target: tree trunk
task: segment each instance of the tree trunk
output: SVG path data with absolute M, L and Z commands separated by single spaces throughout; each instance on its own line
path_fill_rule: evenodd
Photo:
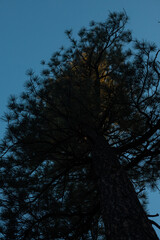
M 105 227 L 106 235 L 107 240 L 158 240 L 158 238 L 148 219 L 144 210 L 139 201 L 136 193 L 133 186 L 126 173 L 121 166 L 116 155 L 115 155 L 113 150 L 107 143 L 104 137 L 98 137 L 95 142 L 92 152 L 93 164 L 96 174 L 98 178 L 98 185 L 100 197 L 101 205 L 101 210 L 104 223 Z

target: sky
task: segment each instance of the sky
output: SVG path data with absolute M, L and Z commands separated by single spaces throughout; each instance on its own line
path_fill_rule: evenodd
M 76 34 L 82 26 L 87 26 L 91 20 L 100 21 L 104 21 L 107 17 L 110 11 L 121 11 L 125 10 L 129 17 L 129 21 L 127 28 L 132 30 L 133 37 L 142 40 L 146 40 L 150 42 L 155 42 L 160 49 L 160 22 L 160 0 L 86 0 L 23 0 L 0 0 L 0 117 L 3 116 L 4 111 L 7 111 L 7 104 L 10 94 L 19 95 L 24 89 L 24 84 L 27 79 L 26 70 L 32 68 L 38 75 L 43 67 L 39 64 L 43 58 L 46 62 L 56 50 L 57 51 L 62 45 L 67 47 L 69 43 L 64 33 L 65 29 L 73 29 L 74 34 Z M 160 213 L 160 194 L 158 191 L 154 192 L 149 191 L 149 199 L 148 211 L 152 214 Z M 5 129 L 5 124 L 0 120 L 0 138 L 2 137 Z M 155 220 L 160 224 L 160 217 L 152 220 Z M 160 230 L 157 230 L 158 235 L 160 236 Z

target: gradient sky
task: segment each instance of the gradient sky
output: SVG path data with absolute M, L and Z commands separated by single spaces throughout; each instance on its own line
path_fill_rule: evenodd
M 39 73 L 42 68 L 39 62 L 43 59 L 48 61 L 53 52 L 63 45 L 67 46 L 69 42 L 64 34 L 64 30 L 72 28 L 75 34 L 83 26 L 87 26 L 91 20 L 99 21 L 103 21 L 107 18 L 109 11 L 123 11 L 124 8 L 130 19 L 127 27 L 132 30 L 133 36 L 136 38 L 146 40 L 150 42 L 155 42 L 160 49 L 160 22 L 160 0 L 86 0 L 4 0 L 0 0 L 0 117 L 7 110 L 6 106 L 10 94 L 18 94 L 22 92 L 24 88 L 24 83 L 27 78 L 25 74 L 27 69 L 33 68 L 36 73 Z M 151 215 L 152 214 L 160 213 L 160 192 L 149 192 L 149 202 L 148 209 Z M 2 137 L 6 125 L 0 120 L 0 137 Z M 156 220 L 160 225 L 160 217 L 152 220 Z M 160 229 L 157 232 L 160 237 Z

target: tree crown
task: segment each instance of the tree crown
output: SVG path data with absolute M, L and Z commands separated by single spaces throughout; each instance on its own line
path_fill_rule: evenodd
M 104 234 L 103 225 L 100 213 L 98 195 L 96 185 L 96 177 L 92 167 L 91 147 L 97 135 L 103 135 L 119 157 L 122 166 L 127 171 L 137 190 L 140 194 L 145 185 L 149 183 L 154 187 L 159 176 L 159 148 L 160 144 L 159 133 L 160 126 L 159 109 L 160 96 L 159 91 L 159 64 L 157 60 L 159 52 L 154 44 L 132 40 L 131 32 L 125 28 L 128 18 L 124 13 L 111 13 L 106 21 L 102 23 L 91 22 L 89 29 L 82 28 L 78 34 L 79 39 L 73 39 L 71 31 L 65 31 L 72 45 L 67 49 L 62 48 L 52 56 L 49 62 L 41 61 L 44 66 L 41 76 L 36 76 L 32 70 L 28 70 L 29 79 L 26 84 L 26 90 L 18 101 L 13 95 L 8 103 L 9 113 L 5 114 L 5 120 L 8 125 L 6 134 L 1 144 L 1 158 L 3 190 L 4 197 L 2 218 L 7 222 L 7 214 L 11 214 L 12 220 L 16 219 L 15 223 L 16 227 L 10 230 L 8 240 L 11 235 L 13 240 L 22 234 L 24 240 L 41 234 L 41 239 L 50 238 L 54 233 L 55 239 L 87 239 L 90 235 L 93 239 Z M 76 210 L 81 206 L 81 211 Z M 8 205 L 12 207 L 8 211 Z

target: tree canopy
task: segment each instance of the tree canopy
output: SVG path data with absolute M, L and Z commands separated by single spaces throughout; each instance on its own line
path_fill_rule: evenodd
M 41 75 L 37 76 L 31 69 L 27 73 L 29 78 L 26 84 L 26 89 L 19 98 L 11 96 L 8 105 L 9 111 L 5 114 L 4 118 L 7 123 L 6 133 L 0 145 L 1 153 L 1 188 L 2 192 L 1 205 L 1 219 L 3 220 L 2 239 L 8 240 L 21 239 L 38 239 L 61 240 L 66 239 L 98 240 L 107 238 L 105 226 L 102 211 L 99 184 L 99 176 L 96 172 L 100 167 L 102 163 L 93 161 L 93 150 L 95 146 L 95 141 L 100 135 L 104 137 L 107 145 L 112 149 L 119 162 L 118 168 L 126 172 L 135 189 L 136 194 L 141 200 L 145 200 L 145 187 L 149 186 L 156 187 L 160 174 L 160 118 L 159 114 L 160 110 L 160 65 L 158 59 L 159 51 L 155 45 L 150 43 L 133 39 L 130 31 L 125 29 L 128 18 L 125 13 L 110 13 L 106 21 L 99 23 L 92 21 L 89 28 L 82 28 L 75 40 L 71 30 L 65 31 L 71 43 L 70 47 L 66 49 L 63 47 L 52 56 L 49 62 L 42 61 L 43 69 Z M 115 166 L 105 174 L 110 175 Z M 159 239 L 153 236 L 147 239 Z

